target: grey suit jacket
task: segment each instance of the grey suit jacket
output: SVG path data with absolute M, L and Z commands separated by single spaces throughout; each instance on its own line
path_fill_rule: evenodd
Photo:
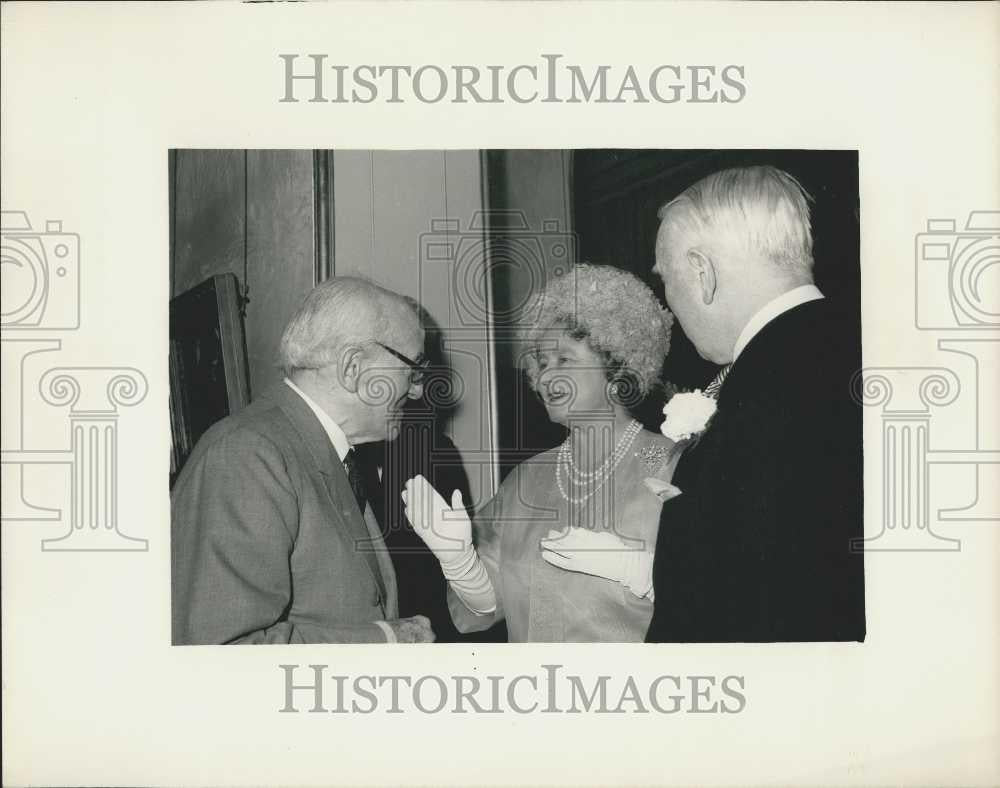
M 398 618 L 396 579 L 392 564 L 370 509 L 363 516 L 357 506 L 345 470 L 321 424 L 300 396 L 283 383 L 271 388 L 242 412 L 218 422 L 201 438 L 172 491 L 172 635 L 174 644 L 385 642 L 385 633 L 374 621 Z

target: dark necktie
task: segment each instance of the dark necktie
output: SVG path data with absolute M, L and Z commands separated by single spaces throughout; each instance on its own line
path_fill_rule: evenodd
M 351 448 L 344 458 L 343 463 L 353 492 L 360 511 L 363 514 L 366 508 L 367 494 L 364 471 L 359 457 L 355 449 Z

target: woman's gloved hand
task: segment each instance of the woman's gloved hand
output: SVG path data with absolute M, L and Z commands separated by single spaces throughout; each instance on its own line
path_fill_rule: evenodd
M 419 475 L 406 482 L 401 496 L 407 517 L 416 532 L 439 561 L 444 576 L 454 591 L 469 609 L 478 614 L 493 613 L 497 607 L 496 594 L 487 571 L 472 544 L 472 524 L 459 490 L 453 491 L 451 507 L 424 476 Z
M 550 530 L 546 537 L 540 541 L 542 556 L 547 562 L 561 569 L 589 574 L 617 582 L 627 587 L 635 596 L 653 598 L 652 568 L 653 564 L 653 552 L 631 547 L 611 531 L 593 531 L 585 528 L 571 527 L 563 530 Z
M 406 482 L 401 496 L 405 513 L 415 531 L 443 565 L 452 563 L 468 552 L 472 544 L 472 524 L 464 505 L 461 492 L 457 489 L 452 493 L 451 507 L 424 476 L 418 475 Z

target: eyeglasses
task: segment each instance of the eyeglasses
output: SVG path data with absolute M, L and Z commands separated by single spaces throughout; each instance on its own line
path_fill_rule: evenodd
M 426 372 L 430 364 L 430 359 L 420 354 L 418 360 L 414 360 L 402 353 L 389 346 L 377 341 L 373 341 L 379 346 L 407 365 L 410 369 L 410 382 L 411 386 L 416 386 L 423 382 Z

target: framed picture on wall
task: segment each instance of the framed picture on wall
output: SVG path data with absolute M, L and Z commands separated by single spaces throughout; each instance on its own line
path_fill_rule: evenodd
M 250 400 L 248 368 L 239 282 L 233 273 L 214 276 L 170 300 L 169 402 L 172 440 L 170 481 L 171 487 L 199 438 L 212 424 L 244 407 Z

